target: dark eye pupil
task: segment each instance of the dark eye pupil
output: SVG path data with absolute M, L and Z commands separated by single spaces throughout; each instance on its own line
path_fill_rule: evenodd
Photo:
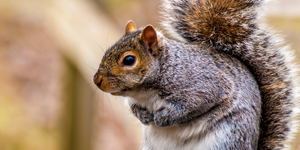
M 130 66 L 134 64 L 135 62 L 135 57 L 133 56 L 126 56 L 123 61 L 123 64 L 127 66 Z

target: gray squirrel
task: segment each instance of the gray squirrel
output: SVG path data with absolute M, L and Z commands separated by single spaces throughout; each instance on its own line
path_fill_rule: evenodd
M 262 0 L 164 0 L 162 14 L 164 15 L 162 24 L 173 39 L 167 37 L 149 25 L 139 30 L 131 20 L 126 24 L 124 36 L 105 52 L 99 68 L 94 77 L 94 83 L 103 91 L 115 95 L 127 97 L 127 101 L 133 113 L 143 124 L 143 150 L 188 150 L 192 149 L 209 150 L 247 149 L 252 150 L 258 149 L 265 150 L 290 149 L 292 140 L 297 132 L 297 128 L 299 113 L 299 89 L 298 72 L 294 63 L 293 53 L 263 24 L 258 21 L 261 6 L 266 2 Z

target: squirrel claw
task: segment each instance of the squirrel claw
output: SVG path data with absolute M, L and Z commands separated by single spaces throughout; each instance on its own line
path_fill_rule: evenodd
M 143 108 L 139 106 L 135 105 L 132 105 L 131 107 L 132 111 L 135 115 L 141 122 L 142 123 L 145 125 L 153 124 L 154 122 L 153 117 L 154 119 L 154 115 L 145 108 Z
M 156 113 L 155 117 L 154 118 L 155 125 L 159 127 L 164 127 L 172 125 L 171 121 L 170 119 L 172 118 L 168 117 L 169 113 L 169 110 L 165 109 L 162 110 Z

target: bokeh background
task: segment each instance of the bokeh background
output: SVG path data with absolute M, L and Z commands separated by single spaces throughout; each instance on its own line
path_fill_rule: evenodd
M 132 116 L 121 97 L 114 97 L 101 92 L 92 84 L 92 78 L 97 69 L 105 50 L 120 38 L 124 33 L 124 26 L 128 20 L 134 20 L 138 27 L 151 24 L 159 28 L 159 8 L 160 4 L 158 0 L 0 0 L 0 150 L 136 150 L 141 148 L 141 126 L 138 120 Z M 267 5 L 266 21 L 270 26 L 284 36 L 287 42 L 296 52 L 298 59 L 300 47 L 300 0 L 278 0 Z M 293 144 L 295 150 L 300 149 L 299 135 Z

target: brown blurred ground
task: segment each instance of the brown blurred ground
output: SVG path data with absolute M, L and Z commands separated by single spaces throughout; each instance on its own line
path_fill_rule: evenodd
M 42 1 L 36 0 L 8 1 L 0 0 L 0 136 L 0 150 L 87 150 L 91 149 L 98 150 L 130 150 L 139 149 L 141 142 L 141 126 L 137 119 L 132 117 L 124 103 L 122 98 L 110 96 L 99 91 L 92 83 L 92 77 L 100 62 L 104 50 L 111 45 L 122 36 L 125 23 L 129 20 L 134 20 L 139 27 L 149 24 L 159 27 L 158 0 L 91 0 L 87 1 L 81 0 L 46 0 Z M 271 3 L 267 17 L 267 23 L 280 32 L 299 56 L 300 44 L 300 13 L 297 7 L 298 0 L 278 0 L 278 2 Z M 300 149 L 298 137 L 294 143 L 296 149 Z

